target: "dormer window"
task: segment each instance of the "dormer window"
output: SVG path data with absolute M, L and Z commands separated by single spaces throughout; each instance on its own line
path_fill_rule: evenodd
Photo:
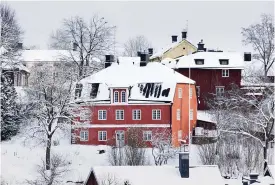
M 227 59 L 220 59 L 219 62 L 220 60 L 220 65 L 228 65 L 229 64 L 229 60 Z
M 126 100 L 126 92 L 125 91 L 121 91 L 121 102 L 124 102 L 125 104 Z
M 195 59 L 196 66 L 197 65 L 204 65 L 204 59 Z
M 116 91 L 114 93 L 114 103 L 118 103 L 119 101 L 119 93 L 120 92 Z

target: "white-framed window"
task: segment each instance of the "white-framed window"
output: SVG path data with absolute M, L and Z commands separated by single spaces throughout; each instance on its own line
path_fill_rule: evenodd
M 197 94 L 198 97 L 200 97 L 200 86 L 196 86 Z
M 193 93 L 191 86 L 189 89 L 190 94 L 189 95 L 191 100 Z
M 85 120 L 89 120 L 91 116 L 91 113 L 89 109 L 82 109 L 80 112 L 80 120 L 83 120 L 81 121 Z
M 218 97 L 222 97 L 224 94 L 224 87 L 222 86 L 216 86 L 216 94 Z
M 161 120 L 161 110 L 159 109 L 153 109 L 152 112 L 152 119 L 155 120 Z
M 182 88 L 178 88 L 178 98 L 182 98 Z
M 116 91 L 114 93 L 114 103 L 120 102 L 119 101 L 119 93 L 120 92 Z
M 143 141 L 152 141 L 152 131 L 143 131 Z
M 229 77 L 229 69 L 222 69 L 222 77 Z
M 116 120 L 124 120 L 124 110 L 116 110 Z
M 80 141 L 88 141 L 88 134 L 89 134 L 87 130 L 81 130 L 80 133 Z
M 135 120 L 141 120 L 141 110 L 137 109 L 136 110 L 132 110 L 132 119 Z
M 178 130 L 178 140 L 182 139 L 182 130 Z
M 121 102 L 126 102 L 126 92 L 125 91 L 121 91 Z
M 189 113 L 190 119 L 191 120 L 193 120 L 193 109 L 190 109 Z
M 105 110 L 98 110 L 98 120 L 107 120 L 107 111 Z
M 98 131 L 98 141 L 107 141 L 107 131 Z
M 176 114 L 177 120 L 180 120 L 180 109 L 177 109 L 177 114 L 176 112 L 177 116 Z

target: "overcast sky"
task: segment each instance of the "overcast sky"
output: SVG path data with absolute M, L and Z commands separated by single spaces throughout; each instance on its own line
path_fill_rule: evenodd
M 41 49 L 47 49 L 50 33 L 60 27 L 62 19 L 77 15 L 82 17 L 88 20 L 95 13 L 103 17 L 112 25 L 117 26 L 116 33 L 116 40 L 120 46 L 128 39 L 137 35 L 144 35 L 152 44 L 154 48 L 159 49 L 171 43 L 171 35 L 178 35 L 180 39 L 182 30 L 186 25 L 186 20 L 188 20 L 188 38 L 195 46 L 203 38 L 206 48 L 220 49 L 234 51 L 243 51 L 251 49 L 242 45 L 241 28 L 246 27 L 253 23 L 258 22 L 262 13 L 267 13 L 274 14 L 274 1 L 246 1 L 242 2 L 230 1 L 217 2 L 217 1 L 201 1 L 163 2 L 124 2 L 97 2 L 93 1 L 87 2 L 74 2 L 68 1 L 54 2 L 52 1 L 48 2 L 44 1 L 38 2 L 33 1 L 31 2 L 8 2 L 11 6 L 16 11 L 20 24 L 25 32 L 24 37 L 24 45 L 27 46 L 33 45 L 37 46 Z

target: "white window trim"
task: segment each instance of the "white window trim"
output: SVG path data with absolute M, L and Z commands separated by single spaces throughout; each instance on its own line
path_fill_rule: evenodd
M 119 109 L 117 110 L 116 110 L 115 114 L 116 120 L 124 120 L 125 115 L 124 114 L 124 110 L 123 109 Z M 117 119 L 117 111 L 123 111 L 123 119 Z
M 161 109 L 153 109 L 152 112 L 152 120 L 161 120 Z M 160 115 L 159 113 L 160 117 L 159 119 L 157 119 L 157 111 L 159 111 Z M 156 119 L 154 119 L 154 111 L 156 111 Z
M 98 141 L 107 141 L 107 132 L 108 131 L 98 131 Z M 100 133 L 104 133 L 105 132 L 106 133 L 105 136 L 106 134 L 106 139 L 104 140 L 100 138 Z M 103 137 L 103 134 L 102 135 Z
M 127 102 L 126 97 L 126 91 L 121 91 L 121 103 L 126 103 Z M 122 97 L 123 93 L 124 92 L 125 97 L 125 101 L 123 102 L 122 100 L 124 99 Z
M 114 103 L 119 103 L 119 92 L 118 91 L 114 91 L 113 97 L 114 95 L 113 99 Z M 115 97 L 116 97 L 115 95 L 117 93 L 117 102 Z
M 89 134 L 88 130 L 81 130 L 79 134 L 81 134 L 79 135 L 80 137 L 80 141 L 85 141 L 89 141 Z M 82 132 L 87 133 L 87 140 L 85 138 L 85 133 L 84 136 L 84 140 L 81 136 L 81 135 Z
M 182 96 L 182 88 L 178 88 L 178 98 L 180 98 L 181 100 Z
M 193 120 L 194 116 L 194 112 L 192 108 L 191 110 L 190 108 L 189 113 L 190 120 Z
M 192 99 L 193 93 L 192 87 L 190 87 L 189 90 L 189 95 L 190 99 Z
M 152 131 L 143 131 L 143 141 L 152 141 Z M 150 140 L 149 140 L 147 136 L 148 136 L 149 133 L 151 135 Z M 145 136 L 146 134 L 146 138 Z
M 222 69 L 222 77 L 229 77 L 229 69 Z M 224 74 L 225 74 L 225 75 L 224 76 Z M 227 74 L 227 75 L 226 76 L 226 74 Z
M 182 119 L 181 118 L 180 112 L 181 114 L 180 109 L 177 109 L 176 114 L 177 121 L 178 120 Z
M 217 86 L 215 87 L 216 89 L 216 96 L 220 97 L 221 97 L 224 95 L 225 91 L 225 90 L 224 86 Z M 221 96 L 220 95 L 218 96 L 217 89 L 220 89 L 218 88 L 223 88 L 223 95 Z
M 133 109 L 132 112 L 132 120 L 141 120 L 141 109 Z M 134 114 L 135 116 L 134 112 L 136 111 L 139 111 L 140 118 L 139 119 L 135 119 Z
M 105 110 L 98 110 L 98 120 L 102 120 L 107 120 L 107 111 Z M 106 112 L 106 118 L 104 119 L 103 116 L 104 115 L 103 112 Z M 102 117 L 103 119 L 100 119 L 100 112 L 102 112 Z

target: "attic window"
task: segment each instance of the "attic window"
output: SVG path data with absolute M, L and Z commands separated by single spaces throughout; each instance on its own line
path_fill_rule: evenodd
M 197 65 L 204 65 L 204 59 L 195 59 L 196 66 Z
M 99 85 L 99 83 L 92 83 L 92 86 L 90 96 L 92 99 L 96 98 L 97 96 Z
M 220 65 L 228 65 L 229 64 L 229 60 L 227 59 L 220 59 L 219 62 L 220 60 Z

